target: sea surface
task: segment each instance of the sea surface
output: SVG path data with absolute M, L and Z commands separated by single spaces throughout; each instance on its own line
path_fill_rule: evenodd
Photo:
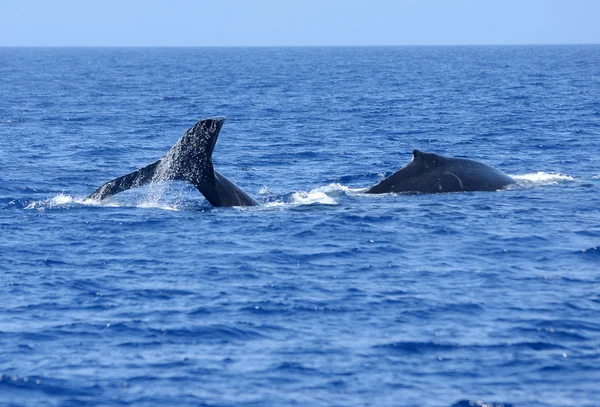
M 484 406 L 598 406 L 600 395 L 600 46 L 229 48 L 0 48 L 0 406 Z M 85 200 L 100 184 L 159 159 L 198 119 L 227 115 L 213 157 L 216 168 L 261 203 L 252 208 L 213 208 L 193 186 L 181 182 L 161 183 L 122 193 L 102 202 Z M 412 149 L 483 161 L 518 179 L 517 184 L 498 192 L 366 195 L 363 190 L 410 162 Z

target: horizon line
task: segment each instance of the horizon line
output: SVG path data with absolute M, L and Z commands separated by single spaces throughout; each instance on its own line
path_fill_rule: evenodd
M 600 45 L 600 43 L 587 43 L 584 42 L 580 43 L 500 43 L 480 44 L 476 43 L 468 44 L 401 44 L 395 45 L 391 44 L 379 45 L 375 44 L 365 45 L 338 45 L 334 44 L 326 45 L 0 45 L 0 48 L 345 48 L 392 47 L 493 47 L 544 46 L 595 46 Z

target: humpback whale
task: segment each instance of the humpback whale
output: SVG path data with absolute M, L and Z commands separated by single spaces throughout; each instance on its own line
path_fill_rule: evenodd
M 383 180 L 368 189 L 365 193 L 373 194 L 406 192 L 433 193 L 471 191 L 496 191 L 516 182 L 511 177 L 488 165 L 473 160 L 441 156 L 433 153 L 427 153 L 414 149 L 412 161 L 407 165 Z
M 159 160 L 145 167 L 107 182 L 91 194 L 87 199 L 101 200 L 123 191 L 145 185 L 157 181 L 178 180 L 188 182 L 195 186 L 213 206 L 248 206 L 259 205 L 256 201 L 227 178 L 214 170 L 212 162 L 212 154 L 220 131 L 226 117 L 215 117 L 199 121 L 184 133 L 174 146 Z

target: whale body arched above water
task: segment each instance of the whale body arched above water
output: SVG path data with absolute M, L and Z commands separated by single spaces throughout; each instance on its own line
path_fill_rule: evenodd
M 414 149 L 412 162 L 370 188 L 364 192 L 370 194 L 407 192 L 428 193 L 435 193 L 469 191 L 496 191 L 516 182 L 511 177 L 488 165 L 469 159 L 447 157 L 432 153 L 427 153 Z

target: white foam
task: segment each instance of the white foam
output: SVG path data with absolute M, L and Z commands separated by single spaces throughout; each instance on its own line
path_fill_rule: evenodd
M 363 189 L 353 189 L 338 183 L 333 183 L 316 188 L 309 191 L 298 191 L 292 194 L 291 199 L 292 204 L 306 205 L 318 203 L 319 204 L 333 205 L 337 204 L 335 197 L 340 197 L 347 196 L 351 194 L 363 191 Z
M 291 199 L 291 203 L 301 205 L 320 204 L 335 205 L 337 202 L 331 197 L 322 191 L 312 190 L 308 192 L 304 191 L 298 191 L 292 194 Z
M 63 194 L 65 193 L 61 193 L 56 196 L 49 199 L 30 202 L 24 209 L 29 210 L 35 209 L 38 210 L 43 210 L 47 209 L 60 207 L 67 206 L 74 203 L 78 203 L 82 204 L 85 199 L 77 199 L 69 195 Z
M 76 200 L 77 203 L 81 203 L 82 205 L 95 206 L 117 207 L 122 206 L 117 202 L 109 199 L 107 200 L 98 200 L 89 198 L 85 198 L 80 201 Z
M 123 194 L 119 197 L 112 197 L 111 199 L 101 201 L 99 205 L 106 206 L 115 206 L 132 207 L 150 209 L 159 209 L 173 211 L 177 211 L 185 199 L 185 191 L 175 187 L 164 181 L 158 181 L 141 188 L 137 191 Z
M 154 197 L 149 194 L 144 196 L 145 200 L 134 200 L 126 202 L 119 201 L 115 199 L 96 200 L 83 197 L 75 197 L 62 193 L 54 197 L 48 199 L 30 202 L 24 209 L 27 210 L 34 210 L 43 211 L 47 209 L 54 209 L 64 207 L 69 207 L 75 205 L 114 207 L 128 207 L 151 208 L 155 208 L 164 210 L 175 211 L 179 210 L 177 202 L 171 203 L 160 202 L 158 198 Z
M 167 204 L 163 204 L 158 202 L 142 202 L 142 203 L 135 205 L 135 207 L 140 208 L 152 208 L 165 210 L 172 211 L 176 211 L 181 210 L 176 206 L 172 206 Z
M 357 189 L 353 189 L 337 183 L 334 183 L 316 188 L 309 191 L 297 191 L 292 194 L 287 202 L 279 201 L 271 202 L 264 205 L 266 207 L 279 207 L 287 205 L 310 205 L 314 204 L 335 205 L 338 203 L 335 197 L 341 197 L 351 195 L 351 194 L 363 192 L 365 188 Z
M 329 195 L 351 195 L 349 194 L 364 192 L 367 188 L 350 188 L 346 186 L 342 185 L 338 183 L 331 183 L 331 184 L 314 189 L 313 191 L 321 191 Z
M 539 172 L 527 174 L 517 175 L 511 176 L 516 180 L 518 185 L 523 186 L 546 185 L 552 185 L 562 183 L 570 182 L 574 182 L 576 180 L 574 178 L 568 175 L 557 173 L 552 173 Z
M 262 196 L 265 196 L 272 195 L 272 192 L 268 186 L 262 186 L 259 191 L 258 194 Z
M 50 206 L 56 206 L 65 205 L 70 203 L 74 201 L 74 197 L 70 196 L 62 193 L 57 196 L 52 198 L 50 201 Z

